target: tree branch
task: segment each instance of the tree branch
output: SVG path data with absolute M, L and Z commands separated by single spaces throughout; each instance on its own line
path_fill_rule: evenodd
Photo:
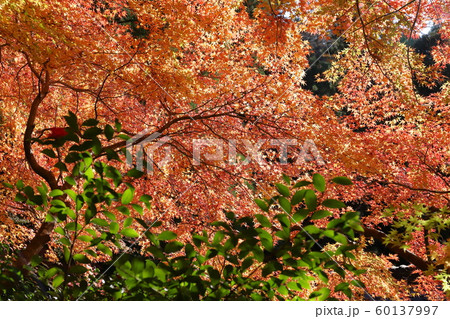
M 426 271 L 432 264 L 421 258 L 408 250 L 404 250 L 392 244 L 387 244 L 389 245 L 385 245 L 389 250 L 397 254 L 401 257 L 408 261 L 422 271 Z M 367 237 L 371 237 L 376 240 L 382 243 L 387 236 L 384 232 L 363 226 L 364 230 L 364 235 Z
M 407 250 L 404 250 L 391 244 L 385 245 L 383 243 L 384 239 L 388 236 L 384 232 L 361 225 L 364 230 L 364 236 L 373 238 L 381 243 L 392 252 L 397 254 L 399 256 L 408 261 L 422 271 L 426 271 L 432 264 L 423 259 L 415 254 Z M 292 227 L 292 230 L 303 231 L 302 227 L 296 225 Z M 278 231 L 280 229 L 274 228 Z

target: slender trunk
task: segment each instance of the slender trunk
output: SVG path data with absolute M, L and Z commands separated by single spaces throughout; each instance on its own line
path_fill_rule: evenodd
M 44 71 L 44 76 L 39 76 L 39 92 L 32 102 L 24 136 L 24 148 L 26 160 L 32 170 L 47 182 L 51 189 L 55 189 L 58 188 L 57 181 L 54 175 L 50 171 L 39 165 L 34 156 L 32 150 L 32 145 L 31 140 L 37 114 L 38 108 L 49 92 L 49 75 L 48 71 Z M 19 258 L 16 262 L 16 266 L 20 268 L 29 263 L 34 255 L 38 255 L 50 240 L 50 235 L 56 225 L 52 222 L 43 222 L 41 226 L 32 240 L 20 254 Z M 31 63 L 29 68 L 32 68 Z

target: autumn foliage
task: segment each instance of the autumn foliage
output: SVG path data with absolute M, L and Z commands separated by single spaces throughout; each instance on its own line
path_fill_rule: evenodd
M 271 197 L 293 195 L 277 187 L 283 180 L 290 193 L 297 181 L 306 180 L 309 191 L 319 191 L 319 200 L 331 198 L 344 205 L 311 208 L 308 212 L 330 209 L 330 213 L 310 222 L 318 228 L 358 210 L 363 226 L 355 236 L 353 268 L 370 296 L 403 301 L 419 295 L 432 300 L 448 299 L 449 277 L 450 128 L 450 85 L 447 78 L 450 53 L 449 2 L 442 0 L 331 1 L 251 0 L 222 1 L 54 0 L 43 1 L 11 0 L 0 4 L 0 181 L 8 184 L 0 190 L 0 242 L 8 247 L 9 254 L 20 252 L 14 262 L 20 269 L 40 256 L 49 268 L 65 259 L 57 229 L 68 224 L 55 210 L 32 196 L 48 196 L 65 204 L 64 208 L 76 211 L 77 197 L 66 207 L 66 197 L 88 191 L 78 182 L 81 162 L 83 174 L 101 174 L 96 160 L 112 167 L 109 178 L 121 177 L 116 193 L 134 192 L 132 198 L 151 197 L 151 204 L 136 211 L 143 222 L 161 221 L 156 232 L 172 231 L 186 248 L 193 233 L 213 234 L 211 223 L 229 221 L 228 211 L 240 218 L 251 218 L 262 213 L 281 228 L 275 216 L 290 209 L 281 201 L 272 207 Z M 169 140 L 154 152 L 154 170 L 141 175 L 126 165 L 125 141 L 139 133 Z M 203 146 L 199 166 L 194 159 L 194 140 L 214 139 L 225 143 L 223 158 L 218 160 L 203 155 L 215 152 L 213 147 Z M 308 88 L 307 80 L 320 60 L 328 63 L 313 79 L 314 85 L 327 84 L 334 89 L 322 95 Z M 436 40 L 425 55 L 412 47 L 412 43 L 432 28 Z M 304 141 L 313 141 L 321 160 L 299 161 Z M 89 262 L 107 263 L 121 249 L 116 246 L 113 254 L 94 252 Z M 130 223 L 115 201 L 110 210 L 119 225 Z M 347 176 L 353 183 L 327 183 L 323 190 L 318 175 L 328 181 L 338 176 Z M 339 274 L 333 273 L 327 282 L 330 287 L 341 284 Z M 350 298 L 345 282 L 334 298 Z M 83 254 L 83 243 L 71 245 L 71 255 Z M 289 145 L 285 164 L 281 144 L 270 144 L 275 139 Z M 337 251 L 340 242 L 320 242 L 328 250 Z M 144 251 L 151 240 L 147 238 L 133 244 Z M 406 276 L 394 272 L 400 264 L 409 266 Z M 310 39 L 330 44 L 321 52 Z M 88 209 L 102 214 L 98 202 Z M 128 234 L 144 230 L 133 224 Z M 162 163 L 170 147 L 170 164 Z M 364 293 L 350 295 L 363 300 Z M 87 261 L 81 256 L 75 264 Z

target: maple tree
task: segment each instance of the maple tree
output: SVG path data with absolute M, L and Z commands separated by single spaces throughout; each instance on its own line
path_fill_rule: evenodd
M 126 146 L 126 137 L 142 132 L 148 137 L 157 132 L 170 140 L 170 164 L 158 166 L 152 173 L 136 180 L 135 193 L 140 196 L 145 192 L 153 197 L 152 206 L 143 210 L 143 219 L 161 221 L 161 229 L 174 231 L 182 241 L 189 241 L 189 233 L 205 230 L 211 222 L 225 220 L 225 212 L 232 211 L 244 218 L 261 213 L 253 199 L 271 198 L 282 175 L 309 180 L 313 170 L 326 177 L 349 176 L 354 182 L 345 191 L 329 183 L 326 194 L 345 203 L 345 207 L 337 207 L 336 218 L 347 210 L 361 211 L 364 233 L 356 260 L 359 265 L 375 265 L 361 277 L 363 282 L 381 273 L 387 278 L 379 285 L 366 285 L 371 295 L 400 300 L 418 292 L 432 299 L 444 299 L 449 277 L 448 205 L 450 200 L 449 116 L 450 86 L 443 74 L 450 56 L 448 3 L 442 0 L 392 1 L 204 1 L 200 0 L 152 1 L 123 0 L 109 1 L 28 1 L 10 0 L 0 5 L 0 50 L 1 180 L 14 185 L 19 178 L 36 190 L 44 182 L 53 194 L 76 188 L 71 181 L 74 166 L 70 149 L 80 136 L 92 140 L 76 151 L 92 150 L 98 157 L 113 161 L 115 153 Z M 0 196 L 0 241 L 9 243 L 22 252 L 18 264 L 24 266 L 40 253 L 53 262 L 57 261 L 56 221 L 46 220 L 47 211 L 36 210 L 28 203 L 14 203 L 15 191 L 4 186 Z M 330 83 L 335 88 L 331 94 L 319 96 L 305 86 L 304 77 L 316 61 L 310 59 L 312 53 L 320 59 L 325 52 L 312 52 L 307 33 L 325 40 L 341 41 L 343 47 L 327 57 L 332 65 L 316 77 L 317 83 Z M 201 165 L 195 165 L 193 141 L 199 139 L 236 140 L 236 159 L 229 152 L 225 162 L 201 157 Z M 438 25 L 440 39 L 431 50 L 432 64 L 407 44 L 429 24 Z M 409 287 L 392 277 L 387 270 L 397 257 L 412 264 L 417 277 Z M 313 140 L 324 162 L 299 162 L 296 157 L 305 140 Z M 291 145 L 287 164 L 283 165 L 280 145 L 270 145 L 269 139 L 301 141 L 297 146 Z M 384 243 L 389 253 L 380 256 L 370 252 L 371 239 Z M 416 86 L 431 88 L 432 93 L 420 95 Z M 45 142 L 38 133 L 53 127 Z M 155 151 L 155 160 L 164 157 L 165 147 Z M 262 149 L 264 165 L 259 164 L 255 152 Z M 116 167 L 119 172 L 127 169 L 123 162 Z M 203 145 L 203 155 L 214 150 Z M 112 135 L 114 129 L 123 133 L 121 137 Z

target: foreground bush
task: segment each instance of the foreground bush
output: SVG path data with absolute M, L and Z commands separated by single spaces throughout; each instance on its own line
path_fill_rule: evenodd
M 351 286 L 363 287 L 363 283 L 348 274 L 358 275 L 362 273 L 348 262 L 355 256 L 350 252 L 358 247 L 352 243 L 356 231 L 362 231 L 357 212 L 349 212 L 318 227 L 314 221 L 327 218 L 332 214 L 327 210 L 318 210 L 319 206 L 331 208 L 344 208 L 344 203 L 328 198 L 319 203 L 316 193 L 325 191 L 325 181 L 321 175 L 315 174 L 312 182 L 302 181 L 295 183 L 285 176 L 285 184 L 276 184 L 279 195 L 266 200 L 255 199 L 262 212 L 252 217 L 238 217 L 232 212 L 225 212 L 227 220 L 213 222 L 208 229 L 192 235 L 189 239 L 181 241 L 173 231 L 161 231 L 161 222 L 143 220 L 144 209 L 151 209 L 151 197 L 144 194 L 137 199 L 132 181 L 142 177 L 143 173 L 134 168 L 123 174 L 111 163 L 116 162 L 121 167 L 120 153 L 113 151 L 107 152 L 107 161 L 102 160 L 101 138 L 111 139 L 120 132 L 120 124 L 99 128 L 96 120 L 88 120 L 78 127 L 76 118 L 71 114 L 65 118 L 69 126 L 65 133 L 52 140 L 35 140 L 41 144 L 52 146 L 42 151 L 46 156 L 57 159 L 55 166 L 65 178 L 64 187 L 50 190 L 43 184 L 35 190 L 19 181 L 15 186 L 18 192 L 15 200 L 47 213 L 46 222 L 54 226 L 52 237 L 57 241 L 53 250 L 60 259 L 53 263 L 33 255 L 30 263 L 24 262 L 25 256 L 16 254 L 3 245 L 0 284 L 0 295 L 2 300 L 37 300 L 46 299 L 73 300 L 77 299 L 102 300 L 267 300 L 301 299 L 307 292 L 306 299 L 323 300 L 330 299 L 330 293 L 340 291 L 349 297 L 353 296 Z M 68 141 L 73 142 L 68 154 L 63 161 L 55 150 Z M 328 277 L 331 272 L 337 273 L 342 281 L 333 287 L 328 286 Z M 325 239 L 327 243 L 339 243 L 337 251 L 325 251 L 319 243 Z M 333 180 L 339 184 L 350 184 L 348 179 L 340 177 Z M 144 247 L 142 254 L 135 248 Z M 101 262 L 107 256 L 111 261 Z

